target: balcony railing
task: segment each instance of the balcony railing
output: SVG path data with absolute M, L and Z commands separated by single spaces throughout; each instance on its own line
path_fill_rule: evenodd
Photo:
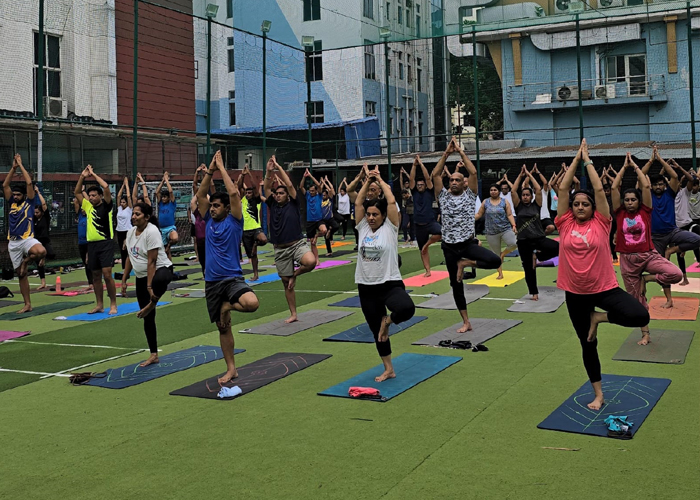
M 666 101 L 665 75 L 631 76 L 605 80 L 595 79 L 588 79 L 582 80 L 580 88 L 577 80 L 523 84 L 519 86 L 507 85 L 506 101 L 514 111 L 523 110 L 550 109 L 569 106 L 578 102 L 579 96 L 584 101 L 594 101 L 594 103 L 584 103 L 588 106 L 592 104 L 624 104 L 641 100 Z

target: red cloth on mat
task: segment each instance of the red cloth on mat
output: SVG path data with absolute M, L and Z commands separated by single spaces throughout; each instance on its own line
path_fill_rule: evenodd
M 360 387 L 356 386 L 354 387 L 350 387 L 348 393 L 350 397 L 373 396 L 380 396 L 380 392 L 378 389 L 369 387 Z

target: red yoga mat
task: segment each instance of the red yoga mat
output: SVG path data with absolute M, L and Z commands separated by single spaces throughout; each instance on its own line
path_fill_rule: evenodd
M 441 280 L 449 278 L 449 273 L 446 271 L 432 271 L 431 276 L 426 278 L 423 274 L 409 278 L 403 280 L 406 287 L 420 287 L 434 283 Z
M 695 321 L 697 317 L 700 306 L 700 299 L 688 297 L 673 297 L 674 307 L 666 309 L 661 307 L 666 301 L 665 297 L 653 297 L 649 303 L 649 311 L 652 320 L 678 320 Z

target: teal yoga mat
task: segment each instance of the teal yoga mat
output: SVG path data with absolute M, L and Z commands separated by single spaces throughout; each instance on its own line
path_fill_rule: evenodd
M 0 315 L 0 321 L 14 321 L 49 313 L 54 313 L 60 311 L 82 307 L 93 303 L 91 302 L 78 302 L 62 301 L 58 302 L 34 307 L 32 311 L 24 314 L 18 314 L 14 312 L 10 312 Z
M 66 317 L 65 320 L 70 321 L 96 321 L 115 318 L 121 316 L 138 312 L 140 308 L 137 302 L 131 302 L 129 303 L 118 303 L 118 312 L 112 315 L 108 315 L 109 309 L 105 308 L 104 312 L 92 314 L 84 313 Z M 158 302 L 158 307 L 172 303 L 170 302 Z

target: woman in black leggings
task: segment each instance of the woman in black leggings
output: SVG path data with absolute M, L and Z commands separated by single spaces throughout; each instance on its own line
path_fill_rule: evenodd
M 398 254 L 398 237 L 400 217 L 391 188 L 381 179 L 378 169 L 368 173 L 366 165 L 364 169 L 367 179 L 355 201 L 355 212 L 360 242 L 355 277 L 358 288 L 361 307 L 367 323 L 375 338 L 376 347 L 384 365 L 384 372 L 374 379 L 377 383 L 396 376 L 391 361 L 391 347 L 389 337 L 389 328 L 391 324 L 398 324 L 412 318 L 416 310 L 412 300 L 406 292 L 399 269 Z M 370 180 L 379 182 L 385 198 L 366 199 Z M 387 316 L 387 309 L 391 312 Z
M 568 312 L 582 348 L 583 363 L 595 393 L 595 399 L 586 406 L 597 412 L 605 403 L 602 387 L 601 367 L 597 351 L 597 328 L 600 323 L 607 322 L 627 327 L 645 327 L 649 321 L 649 314 L 639 301 L 619 287 L 616 275 L 611 261 L 608 236 L 612 225 L 612 220 L 602 183 L 588 154 L 585 138 L 576 156 L 563 178 L 558 193 L 558 208 L 555 223 L 560 234 L 561 250 L 558 271 L 557 287 L 565 291 Z M 570 206 L 570 190 L 574 175 L 580 161 L 582 160 L 594 192 L 576 191 L 571 197 L 572 201 Z M 597 307 L 606 312 L 596 312 Z
M 536 269 L 536 260 L 545 261 L 551 259 L 559 254 L 559 244 L 555 241 L 547 238 L 541 222 L 541 214 L 542 194 L 540 186 L 524 164 L 513 186 L 512 199 L 516 214 L 517 236 L 517 244 L 525 276 L 525 280 L 532 300 L 538 301 L 538 291 Z M 524 178 L 528 178 L 532 187 L 523 188 L 519 196 L 518 189 Z
M 127 288 L 127 280 L 133 268 L 136 279 L 136 292 L 140 310 L 136 316 L 144 320 L 144 329 L 150 352 L 150 357 L 139 366 L 143 367 L 159 362 L 157 344 L 156 319 L 156 306 L 160 298 L 165 292 L 172 278 L 172 262 L 168 259 L 163 246 L 161 234 L 156 221 L 153 217 L 153 210 L 151 206 L 140 202 L 134 206 L 132 214 L 132 222 L 133 226 L 128 232 L 126 238 L 126 247 L 128 254 L 125 266 L 122 284 L 122 294 L 126 296 Z

